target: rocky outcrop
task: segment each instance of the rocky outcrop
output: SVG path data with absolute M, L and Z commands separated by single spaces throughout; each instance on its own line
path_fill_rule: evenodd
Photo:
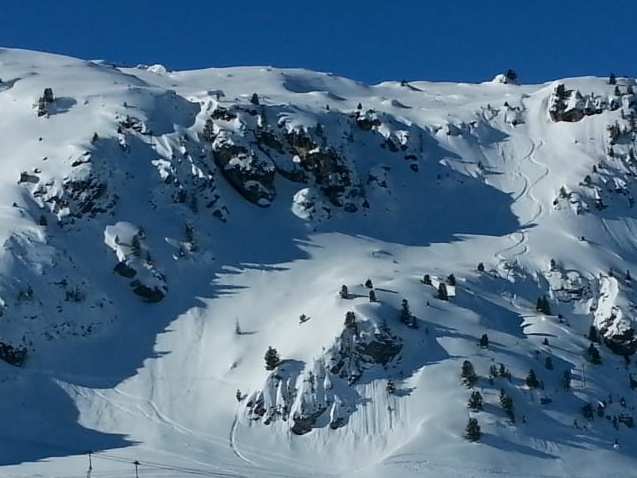
M 274 186 L 275 168 L 271 161 L 263 155 L 259 155 L 243 146 L 235 144 L 231 136 L 220 134 L 213 144 L 213 155 L 215 163 L 219 168 L 222 174 L 235 189 L 248 201 L 261 207 L 268 207 L 277 194 Z

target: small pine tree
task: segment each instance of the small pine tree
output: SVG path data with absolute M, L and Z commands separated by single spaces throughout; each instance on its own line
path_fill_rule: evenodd
M 631 270 L 627 270 L 625 278 L 626 281 L 628 282 L 632 281 L 632 277 L 630 271 Z
M 451 286 L 455 286 L 456 284 L 456 280 L 454 274 L 450 274 L 447 278 L 447 284 Z
M 184 230 L 185 238 L 186 242 L 190 244 L 190 250 L 195 252 L 196 248 L 196 241 L 195 237 L 194 228 L 190 223 L 187 223 L 184 228 Z
M 501 389 L 500 392 L 499 401 L 500 405 L 507 415 L 511 421 L 511 422 L 515 423 L 514 404 L 512 397 L 505 393 L 504 389 Z
M 504 365 L 505 364 L 500 363 L 499 366 L 498 373 L 500 377 L 506 377 L 508 373 L 508 371 Z
M 592 342 L 597 343 L 599 340 L 596 327 L 592 324 L 589 329 L 589 333 L 587 337 L 590 342 Z
M 565 370 L 562 375 L 562 385 L 565 391 L 569 391 L 571 388 L 571 374 L 570 370 Z
M 448 300 L 448 293 L 446 285 L 443 281 L 439 283 L 438 292 L 438 299 L 443 300 Z
M 427 285 L 431 285 L 432 284 L 431 279 L 429 274 L 425 274 L 423 277 L 423 278 L 422 282 Z
M 46 216 L 42 215 L 39 217 L 38 224 L 41 226 L 47 226 L 48 224 L 48 220 L 47 222 Z
M 517 73 L 512 69 L 508 69 L 505 75 L 508 81 L 511 82 L 515 82 L 517 79 Z
M 469 360 L 465 360 L 462 365 L 461 374 L 461 380 L 466 386 L 470 388 L 474 386 L 478 378 L 475 372 L 475 369 L 473 365 Z
M 553 365 L 551 357 L 549 356 L 550 357 L 546 357 L 545 362 L 545 367 L 549 370 L 553 370 Z
M 479 391 L 473 391 L 469 399 L 467 406 L 469 409 L 475 412 L 483 411 L 483 397 Z
M 256 92 L 254 92 L 250 100 L 250 102 L 254 105 L 259 105 L 260 103 L 259 98 Z
M 612 85 L 616 85 L 616 77 L 614 73 L 611 73 L 609 76 L 609 84 Z
M 264 357 L 265 363 L 265 369 L 269 371 L 273 370 L 281 363 L 281 359 L 279 354 L 277 350 L 273 347 L 269 346 L 266 352 Z
M 406 325 L 410 325 L 412 320 L 412 316 L 407 298 L 402 300 L 401 309 L 399 315 L 399 321 L 404 324 Z
M 530 388 L 537 388 L 540 384 L 533 369 L 531 369 L 528 374 L 525 380 L 526 385 Z
M 340 292 L 340 297 L 344 299 L 348 299 L 349 297 L 348 289 L 346 285 L 342 285 Z
M 132 238 L 131 245 L 131 252 L 134 256 L 139 257 L 141 253 L 141 246 L 140 239 L 138 234 L 134 234 Z
M 465 430 L 465 438 L 471 442 L 479 441 L 482 435 L 480 426 L 476 418 L 469 418 Z
M 588 357 L 591 363 L 595 365 L 602 364 L 601 357 L 599 350 L 595 347 L 593 343 L 591 343 L 587 351 Z
M 387 383 L 386 386 L 386 392 L 389 394 L 393 394 L 396 390 L 396 389 L 394 381 L 390 379 Z
M 585 419 L 589 420 L 593 420 L 594 416 L 593 408 L 591 404 L 589 403 L 588 403 L 583 406 L 581 410 L 583 415 Z
M 498 377 L 498 371 L 496 365 L 492 364 L 489 368 L 489 377 L 490 379 L 494 379 Z
M 42 100 L 47 103 L 51 103 L 54 101 L 54 97 L 52 88 L 48 87 L 47 86 L 44 90 Z
M 487 334 L 486 333 L 481 336 L 479 344 L 481 348 L 487 348 L 489 345 L 489 339 Z
M 377 300 L 376 295 L 374 291 L 375 290 L 370 290 L 369 293 L 369 302 L 376 302 Z
M 362 110 L 362 103 L 359 102 L 357 106 L 357 110 Z
M 344 326 L 347 328 L 352 329 L 356 328 L 356 317 L 354 312 L 352 311 L 347 311 L 345 317 Z
M 483 272 L 485 271 L 485 267 L 483 263 L 481 262 L 480 262 L 477 267 L 478 272 Z
M 621 92 L 618 85 L 615 85 L 614 92 L 614 96 L 618 97 L 621 96 Z
M 370 289 L 373 288 L 373 284 L 371 280 L 372 279 L 367 279 L 364 285 L 365 287 Z
M 548 346 L 549 344 L 548 338 L 545 337 L 542 342 L 544 344 L 542 345 Z

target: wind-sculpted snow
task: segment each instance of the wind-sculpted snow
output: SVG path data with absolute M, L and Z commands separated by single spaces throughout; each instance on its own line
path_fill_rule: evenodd
M 634 372 L 636 294 L 631 273 L 637 264 L 635 80 L 631 79 L 568 78 L 543 85 L 514 84 L 503 75 L 482 84 L 389 81 L 375 86 L 308 70 L 249 67 L 176 72 L 162 66 L 127 68 L 28 51 L 4 49 L 0 50 L 0 245 L 0 419 L 0 463 L 4 477 L 76 475 L 85 471 L 91 450 L 92 476 L 135 473 L 149 477 L 190 474 L 279 477 L 472 476 L 630 476 L 636 464 Z M 468 418 L 477 418 L 482 434 L 475 443 L 464 438 Z M 264 354 L 274 347 L 282 360 L 266 371 Z M 469 361 L 478 377 L 459 377 Z

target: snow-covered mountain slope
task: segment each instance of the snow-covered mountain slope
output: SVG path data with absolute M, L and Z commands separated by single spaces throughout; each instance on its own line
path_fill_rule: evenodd
M 479 84 L 388 82 L 372 86 L 320 72 L 243 67 L 171 73 L 161 66 L 126 68 L 27 51 L 2 49 L 0 53 L 1 208 L 0 315 L 0 464 L 6 477 L 83 475 L 91 457 L 91 477 L 135 472 L 145 476 L 463 476 L 628 476 L 637 463 L 634 414 L 635 293 L 629 271 L 635 269 L 635 84 L 633 79 L 572 78 L 540 85 L 516 85 L 501 79 Z M 476 443 L 465 438 L 468 419 L 477 419 L 482 434 Z M 461 380 L 461 370 L 472 365 L 478 377 Z M 268 368 L 263 355 L 273 346 Z

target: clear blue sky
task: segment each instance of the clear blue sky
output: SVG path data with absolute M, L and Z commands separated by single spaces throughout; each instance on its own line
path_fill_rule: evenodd
M 38 0 L 32 1 L 0 0 L 0 45 L 55 52 L 88 59 L 101 59 L 128 64 L 161 63 L 172 69 L 189 69 L 213 66 L 268 65 L 283 67 L 301 67 L 330 72 L 368 82 L 376 82 L 388 79 L 417 79 L 463 81 L 483 81 L 509 68 L 517 71 L 522 82 L 541 82 L 560 77 L 588 75 L 606 76 L 612 71 L 619 75 L 637 76 L 637 3 L 633 0 L 602 1 L 598 0 L 449 0 L 445 1 L 413 0 L 232 0 L 228 1 L 202 0 L 166 1 L 162 0 Z

